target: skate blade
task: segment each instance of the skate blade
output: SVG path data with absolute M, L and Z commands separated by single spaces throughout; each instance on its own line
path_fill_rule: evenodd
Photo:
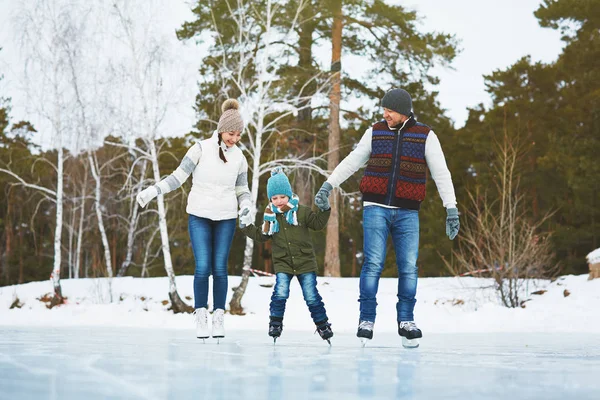
M 364 338 L 360 338 L 360 339 L 363 349 L 366 345 L 370 340 L 371 339 Z
M 330 339 L 326 339 L 329 345 L 330 346 L 331 346 L 331 342 Z
M 402 343 L 403 347 L 408 348 L 415 348 L 419 347 L 419 339 L 408 339 L 404 337 L 402 337 Z

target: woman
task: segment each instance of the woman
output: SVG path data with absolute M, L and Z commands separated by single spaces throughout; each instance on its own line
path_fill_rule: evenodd
M 239 204 L 240 215 L 248 215 L 253 209 L 247 179 L 248 162 L 236 144 L 240 140 L 244 125 L 239 110 L 239 103 L 233 99 L 227 99 L 222 106 L 222 112 L 217 129 L 211 138 L 197 142 L 189 149 L 178 168 L 170 175 L 156 184 L 142 191 L 137 198 L 138 204 L 142 207 L 159 194 L 164 194 L 179 188 L 192 173 L 193 183 L 188 199 L 186 211 L 189 215 L 189 232 L 195 259 L 194 287 L 196 332 L 198 338 L 204 339 L 209 337 L 208 320 L 208 277 L 213 274 L 213 302 L 212 337 L 221 338 L 225 336 L 224 323 L 224 313 L 228 287 L 228 279 L 227 262 L 236 226 L 237 210 Z

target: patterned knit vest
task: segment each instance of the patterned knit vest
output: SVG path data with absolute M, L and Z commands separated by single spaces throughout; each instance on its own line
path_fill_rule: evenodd
M 362 179 L 360 183 L 360 190 L 363 195 L 363 201 L 371 202 L 409 209 L 418 210 L 426 194 L 426 176 L 425 143 L 430 130 L 429 126 L 416 122 L 412 116 L 400 132 L 390 130 L 385 121 L 380 121 L 373 125 L 372 132 L 371 155 Z

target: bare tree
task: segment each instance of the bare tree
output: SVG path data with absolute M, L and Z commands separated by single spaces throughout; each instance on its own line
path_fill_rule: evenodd
M 557 271 L 557 264 L 553 261 L 554 257 L 550 240 L 551 234 L 540 230 L 553 213 L 549 213 L 535 221 L 530 215 L 520 184 L 519 161 L 524 152 L 518 137 L 509 135 L 505 122 L 504 134 L 502 140 L 497 142 L 495 148 L 496 160 L 493 164 L 495 169 L 495 192 L 482 194 L 477 191 L 469 191 L 470 207 L 466 207 L 466 218 L 459 240 L 459 248 L 453 252 L 455 259 L 455 265 L 445 260 L 447 266 L 454 274 L 489 276 L 493 278 L 502 303 L 507 307 L 517 307 L 521 305 L 531 279 L 536 279 L 550 276 Z
M 38 191 L 45 199 L 54 203 L 56 208 L 56 221 L 54 235 L 54 263 L 51 276 L 54 294 L 51 306 L 63 303 L 63 299 L 60 281 L 62 254 L 62 245 L 64 194 L 64 163 L 67 156 L 65 145 L 74 141 L 73 132 L 69 117 L 72 113 L 74 102 L 74 96 L 69 84 L 67 55 L 58 44 L 71 39 L 77 30 L 77 22 L 71 9 L 71 3 L 61 1 L 39 0 L 34 3 L 25 1 L 20 2 L 13 24 L 17 27 L 23 59 L 26 95 L 33 119 L 37 119 L 38 128 L 50 134 L 52 147 L 56 149 L 57 156 L 54 163 L 42 158 L 37 161 L 48 162 L 56 172 L 56 188 L 43 187 L 26 181 L 8 169 L 2 171 L 14 177 L 20 184 Z
M 163 128 L 164 118 L 171 101 L 175 101 L 174 95 L 164 84 L 165 65 L 168 61 L 165 46 L 161 37 L 155 33 L 152 6 L 144 2 L 135 2 L 120 0 L 113 3 L 113 14 L 118 22 L 115 27 L 118 39 L 126 50 L 127 55 L 121 64 L 116 64 L 115 69 L 122 79 L 116 81 L 128 88 L 133 88 L 134 93 L 126 93 L 135 99 L 125 111 L 127 115 L 120 115 L 128 150 L 136 153 L 137 157 L 133 164 L 133 169 L 140 162 L 147 161 L 150 165 L 153 183 L 161 180 L 158 158 L 159 154 L 155 141 Z M 164 197 L 161 193 L 157 198 L 158 219 L 165 270 L 169 278 L 169 295 L 174 312 L 192 312 L 193 308 L 182 302 L 177 290 L 170 249 Z M 136 138 L 140 139 L 142 146 L 135 144 Z M 146 184 L 145 180 L 139 180 L 140 185 Z M 132 208 L 137 205 L 132 201 Z M 174 87 L 175 92 L 179 89 Z

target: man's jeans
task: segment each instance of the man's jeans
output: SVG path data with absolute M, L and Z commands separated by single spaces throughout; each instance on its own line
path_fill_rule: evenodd
M 303 294 L 304 299 L 309 309 L 312 319 L 316 323 L 328 320 L 322 299 L 317 289 L 317 284 L 316 273 L 310 272 L 297 275 Z M 290 283 L 294 275 L 280 272 L 276 274 L 276 282 L 271 299 L 270 310 L 270 316 L 283 318 L 285 310 L 286 302 L 289 297 L 289 291 Z
M 195 309 L 207 307 L 208 299 L 208 284 L 209 276 L 213 274 L 213 309 L 225 309 L 226 298 L 228 289 L 228 258 L 236 226 L 236 219 L 215 221 L 205 218 L 189 215 L 189 232 L 195 260 L 194 289 Z
M 376 206 L 366 206 L 363 211 L 364 247 L 364 260 L 360 277 L 360 320 L 375 322 L 377 302 L 376 298 L 380 276 L 384 267 L 388 235 L 391 233 L 396 256 L 396 262 L 398 270 L 398 286 L 397 321 L 414 321 L 413 314 L 417 284 L 418 271 L 416 263 L 418 255 L 419 237 L 419 224 L 418 211 L 405 209 L 393 209 Z

